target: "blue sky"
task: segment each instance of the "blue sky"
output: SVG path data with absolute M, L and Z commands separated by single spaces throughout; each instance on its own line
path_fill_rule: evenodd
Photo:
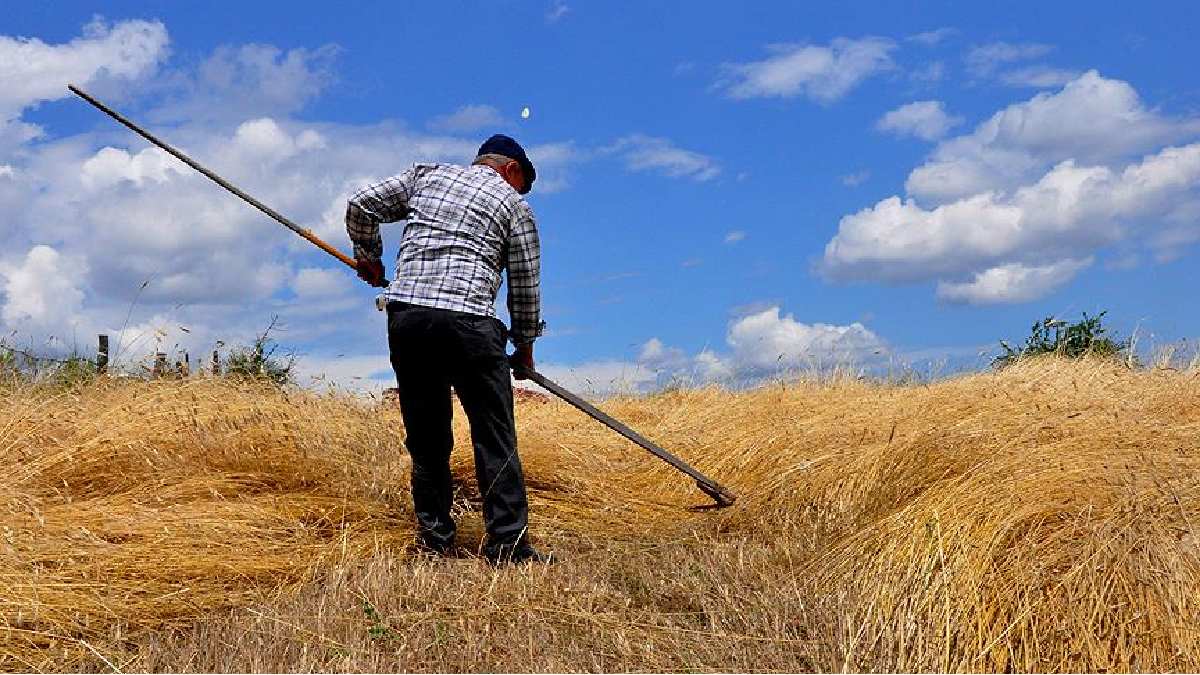
M 217 341 L 242 341 L 278 313 L 284 321 L 280 341 L 302 354 L 305 370 L 340 382 L 387 379 L 382 320 L 371 307 L 372 294 L 333 262 L 287 238 L 287 232 L 163 158 L 64 91 L 68 78 L 99 94 L 275 207 L 349 250 L 339 219 L 347 190 L 422 160 L 463 161 L 490 132 L 507 131 L 529 147 L 542 177 L 530 197 L 543 235 L 545 312 L 551 333 L 538 343 L 538 358 L 552 374 L 600 391 L 616 380 L 643 389 L 670 377 L 732 381 L 829 360 L 921 362 L 944 357 L 973 364 L 1001 338 L 1020 338 L 1036 317 L 1108 310 L 1114 328 L 1160 343 L 1200 335 L 1190 296 L 1197 280 L 1194 242 L 1200 238 L 1200 84 L 1191 67 L 1200 57 L 1192 33 L 1200 14 L 1193 3 L 1012 3 L 999 10 L 970 3 L 848 4 L 834 8 L 785 3 L 732 7 L 727 3 L 354 3 L 349 10 L 324 3 L 59 3 L 10 8 L 0 32 L 0 243 L 0 321 L 9 342 L 51 349 L 122 329 L 131 361 L 153 344 L 204 352 Z M 124 325 L 140 282 L 150 279 Z

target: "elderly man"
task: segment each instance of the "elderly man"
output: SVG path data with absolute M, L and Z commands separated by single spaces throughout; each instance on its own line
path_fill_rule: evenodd
M 362 189 L 349 200 L 346 227 L 353 242 L 360 278 L 381 287 L 384 279 L 379 223 L 407 220 L 399 250 L 395 279 L 386 290 L 390 359 L 396 375 L 408 450 L 412 460 L 411 481 L 420 547 L 435 553 L 447 553 L 454 544 L 455 524 L 451 516 L 452 490 L 449 460 L 453 444 L 451 386 L 455 391 L 469 420 L 487 533 L 484 554 L 495 563 L 550 560 L 531 546 L 527 538 L 527 498 L 517 448 L 510 369 L 533 368 L 533 343 L 544 328 L 540 316 L 540 243 L 532 211 L 522 196 L 530 192 L 536 173 L 523 148 L 512 138 L 498 134 L 484 141 L 472 165 L 418 164 L 401 174 Z M 504 269 L 508 272 L 508 304 L 512 335 L 495 315 L 494 305 Z M 516 353 L 506 356 L 506 342 L 510 336 Z

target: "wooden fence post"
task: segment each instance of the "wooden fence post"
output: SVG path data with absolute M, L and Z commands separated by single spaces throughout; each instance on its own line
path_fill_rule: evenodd
M 100 374 L 106 374 L 108 371 L 109 357 L 109 336 L 101 333 L 98 337 L 98 348 L 96 362 L 97 372 Z

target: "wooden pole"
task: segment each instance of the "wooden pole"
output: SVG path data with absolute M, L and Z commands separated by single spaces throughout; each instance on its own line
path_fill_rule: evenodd
M 101 333 L 98 337 L 98 345 L 96 365 L 98 374 L 105 374 L 108 372 L 109 358 L 109 336 Z

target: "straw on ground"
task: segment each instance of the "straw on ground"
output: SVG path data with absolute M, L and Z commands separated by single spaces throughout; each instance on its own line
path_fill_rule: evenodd
M 469 555 L 481 537 L 477 496 L 461 414 L 454 462 L 464 558 L 438 561 L 414 555 L 400 417 L 392 406 L 216 379 L 98 384 L 72 389 L 12 385 L 0 401 L 0 669 L 333 670 L 1198 670 L 1200 658 L 1200 373 L 1128 369 L 1108 362 L 1038 359 L 1003 370 L 927 385 L 894 386 L 850 380 L 797 382 L 741 393 L 705 389 L 610 401 L 606 408 L 740 494 L 736 507 L 723 511 L 688 510 L 709 500 L 669 469 L 563 404 L 532 400 L 519 405 L 518 418 L 537 541 L 567 558 L 561 565 L 494 571 Z

